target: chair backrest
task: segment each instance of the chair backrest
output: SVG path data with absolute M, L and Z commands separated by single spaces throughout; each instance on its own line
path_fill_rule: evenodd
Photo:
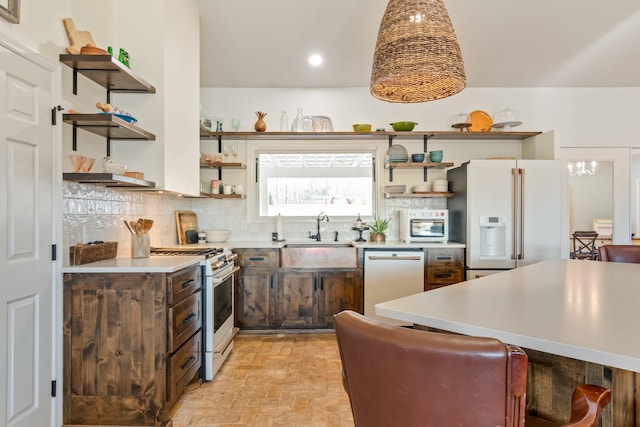
M 345 310 L 333 317 L 343 368 L 343 380 L 350 400 L 356 426 L 374 427 L 381 426 L 406 426 L 437 427 L 458 425 L 471 426 L 500 426 L 515 427 L 524 425 L 527 366 L 527 355 L 519 348 L 507 345 L 496 339 L 428 332 L 388 325 Z
M 593 260 L 597 259 L 598 253 L 595 244 L 595 242 L 598 236 L 598 233 L 594 231 L 575 231 L 573 234 L 573 250 L 571 254 L 571 258 L 578 259 L 589 259 Z
M 640 246 L 634 245 L 605 245 L 598 248 L 600 261 L 634 263 L 640 263 Z

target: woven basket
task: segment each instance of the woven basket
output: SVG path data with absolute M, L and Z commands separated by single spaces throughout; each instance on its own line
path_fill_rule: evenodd
M 372 69 L 371 93 L 374 97 L 388 102 L 411 103 L 432 101 L 453 95 L 461 91 L 467 85 L 461 53 L 453 27 L 442 0 L 390 0 L 380 25 Z

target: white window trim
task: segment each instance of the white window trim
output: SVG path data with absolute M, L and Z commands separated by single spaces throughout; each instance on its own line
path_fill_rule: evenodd
M 273 217 L 262 217 L 258 215 L 259 195 L 259 189 L 256 180 L 256 164 L 257 152 L 266 150 L 273 151 L 290 152 L 292 144 L 307 145 L 309 147 L 302 147 L 304 151 L 313 152 L 351 152 L 365 149 L 374 153 L 374 173 L 373 210 L 378 216 L 385 206 L 382 181 L 384 183 L 384 157 L 388 148 L 386 143 L 377 141 L 357 142 L 346 140 L 289 140 L 285 141 L 271 140 L 247 140 L 247 147 L 247 219 L 249 223 L 273 223 Z M 289 216 L 285 219 L 291 222 L 308 221 L 308 216 L 297 217 Z M 363 216 L 363 220 L 371 220 Z

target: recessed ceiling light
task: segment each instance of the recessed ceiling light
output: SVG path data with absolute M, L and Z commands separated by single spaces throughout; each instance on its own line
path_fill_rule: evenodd
M 309 57 L 309 63 L 314 66 L 319 66 L 323 61 L 323 57 L 318 54 L 314 54 Z

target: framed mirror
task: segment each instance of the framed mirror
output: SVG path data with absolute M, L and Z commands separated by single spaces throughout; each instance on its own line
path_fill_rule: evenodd
M 0 16 L 6 20 L 13 23 L 19 23 L 20 13 L 20 0 L 0 0 Z
M 588 230 L 593 228 L 593 219 L 611 219 L 611 244 L 631 244 L 630 175 L 630 148 L 614 147 L 605 148 L 599 147 L 568 147 L 559 149 L 558 153 L 560 158 L 564 161 L 566 172 L 564 184 L 567 192 L 567 198 L 565 206 L 566 212 L 565 234 L 568 238 L 574 230 L 586 228 Z M 594 174 L 572 175 L 569 169 L 570 163 L 575 172 L 576 163 L 585 162 L 584 167 L 589 170 L 592 161 L 597 162 Z M 570 204 L 574 205 L 573 218 L 570 218 L 571 214 Z M 568 191 L 572 188 L 573 196 Z

